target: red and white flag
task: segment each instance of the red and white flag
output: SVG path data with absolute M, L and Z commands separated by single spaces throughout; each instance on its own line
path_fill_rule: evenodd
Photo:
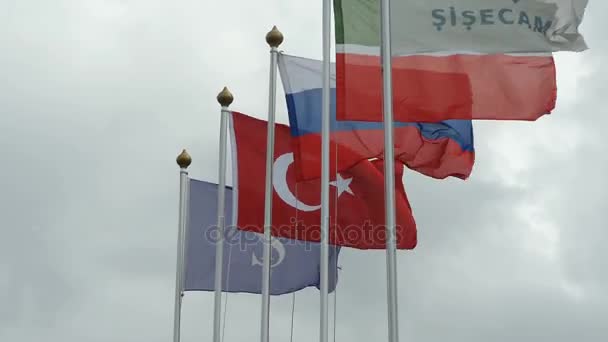
M 383 163 L 379 160 L 372 162 L 364 160 L 347 171 L 339 173 L 331 179 L 330 194 L 330 244 L 361 249 L 385 249 L 385 220 Z M 289 126 L 275 124 L 275 146 L 273 176 L 273 185 L 272 236 L 315 242 L 320 242 L 320 194 L 321 184 L 320 180 L 297 182 Z M 262 233 L 264 229 L 264 202 L 267 122 L 236 112 L 232 112 L 230 125 L 232 138 L 234 183 L 235 194 L 233 208 L 238 211 L 237 225 L 240 230 Z M 399 163 L 396 172 L 396 202 L 397 244 L 399 249 L 413 249 L 417 242 L 416 224 L 402 183 L 403 165 Z
M 556 102 L 556 71 L 552 52 L 565 51 L 583 51 L 588 48 L 579 30 L 588 0 L 408 0 L 393 1 L 390 9 L 394 116 L 396 121 L 431 122 L 453 119 L 535 120 L 553 110 Z M 336 56 L 337 121 L 382 121 L 382 71 L 380 57 L 380 0 L 334 0 Z

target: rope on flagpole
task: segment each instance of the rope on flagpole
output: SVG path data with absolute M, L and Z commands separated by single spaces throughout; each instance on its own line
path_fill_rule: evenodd
M 331 266 L 333 267 L 335 266 L 334 273 L 334 301 L 333 305 L 334 309 L 333 318 L 333 342 L 337 341 L 336 340 L 337 320 L 337 292 L 338 270 L 338 255 L 337 251 L 339 247 L 336 245 L 334 245 L 334 251 L 335 265 Z M 337 237 L 337 229 L 338 219 L 337 221 L 338 213 L 338 192 L 336 192 L 335 219 L 336 224 L 334 228 L 334 236 Z M 336 171 L 337 169 L 337 155 L 338 151 L 336 145 Z
M 290 336 L 290 342 L 293 342 L 294 328 L 294 322 L 295 310 L 296 296 L 296 292 L 293 292 L 292 301 L 291 321 Z
M 337 341 L 336 340 L 337 320 L 337 292 L 338 270 L 338 255 L 337 251 L 339 247 L 335 243 L 334 245 L 335 268 L 334 273 L 334 301 L 333 305 L 334 309 L 333 320 L 333 342 Z M 338 199 L 339 195 L 336 190 L 335 205 L 335 214 L 334 218 L 335 222 L 334 231 L 334 244 L 337 239 L 337 235 L 338 233 L 337 229 L 338 223 Z M 335 144 L 335 162 L 336 176 L 337 178 L 338 162 L 338 144 Z
M 336 341 L 337 321 L 337 285 L 334 289 L 334 314 L 333 321 L 334 319 L 333 334 L 333 340 L 334 342 Z M 336 260 L 336 275 L 337 273 L 337 262 Z
M 294 322 L 295 310 L 296 292 L 293 293 L 292 302 L 291 324 L 290 335 L 290 342 L 293 342 L 294 330 Z M 297 232 L 298 224 L 298 214 L 299 212 L 298 207 L 299 203 L 297 202 L 296 201 L 295 222 L 295 229 Z M 296 182 L 295 185 L 295 194 L 296 198 L 300 198 L 298 196 L 298 182 Z M 308 246 L 308 242 L 304 242 L 307 244 Z
M 225 333 L 226 321 L 227 311 L 228 297 L 229 293 L 226 293 L 225 297 L 224 306 L 223 322 L 221 323 L 223 324 L 222 329 L 221 341 L 223 342 L 224 341 Z
M 223 342 L 225 339 L 225 331 L 227 319 L 226 319 L 228 311 L 228 298 L 231 293 L 227 292 L 230 287 L 231 264 L 232 251 L 233 245 L 228 240 L 228 256 L 226 274 L 226 282 L 225 286 L 227 291 L 226 292 L 224 300 L 224 306 L 222 322 L 222 326 L 221 341 Z M 233 226 L 230 227 L 233 228 Z M 226 239 L 223 240 L 226 241 Z
M 224 340 L 226 323 L 227 311 L 228 299 L 229 293 L 226 293 L 225 297 L 224 306 L 224 311 L 222 325 L 222 334 L 221 341 L 223 342 Z M 231 258 L 232 253 L 231 252 L 232 248 L 232 244 L 229 244 L 228 261 L 227 267 L 226 284 L 226 289 L 230 288 L 229 287 L 230 274 Z

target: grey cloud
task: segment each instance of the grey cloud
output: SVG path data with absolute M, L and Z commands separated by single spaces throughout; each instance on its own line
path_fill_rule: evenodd
M 0 56 L 0 152 L 3 162 L 0 177 L 1 230 L 0 247 L 0 340 L 166 341 L 171 339 L 178 179 L 174 157 L 185 146 L 194 157 L 190 176 L 215 182 L 219 115 L 215 94 L 227 84 L 235 95 L 234 108 L 263 119 L 267 111 L 268 49 L 262 38 L 275 23 L 287 36 L 282 48 L 288 53 L 316 58 L 321 56 L 320 4 L 272 1 L 262 6 L 257 2 L 225 1 L 221 4 L 187 1 L 171 4 L 161 1 L 63 1 L 48 3 L 33 1 L 6 1 L 1 4 L 3 50 Z M 564 63 L 562 73 L 577 76 L 575 93 L 565 92 L 569 85 L 561 85 L 556 113 L 535 123 L 475 123 L 477 162 L 470 181 L 437 181 L 407 171 L 404 180 L 419 228 L 420 243 L 416 250 L 399 253 L 400 319 L 402 341 L 538 341 L 601 341 L 607 338 L 602 325 L 608 305 L 606 262 L 606 172 L 608 165 L 602 136 L 607 119 L 603 98 L 607 72 L 602 60 L 608 50 L 604 36 L 608 28 L 602 17 L 608 5 L 597 1 L 591 3 L 582 28 L 591 49 L 577 57 L 587 74 Z M 342 253 L 338 303 L 337 339 L 353 341 L 383 340 L 386 335 L 385 255 L 382 251 L 366 252 L 347 249 Z M 260 297 L 248 295 L 229 295 L 226 341 L 258 338 Z M 188 293 L 184 300 L 183 341 L 211 341 L 212 294 Z M 309 288 L 296 295 L 295 341 L 318 338 L 318 290 Z M 291 295 L 272 299 L 272 340 L 289 338 Z M 503 173 L 516 169 L 516 185 L 505 181 Z M 286 122 L 285 107 L 279 99 L 279 121 Z M 509 162 L 520 157 L 526 166 L 518 170 Z M 565 137 L 570 128 L 577 134 Z

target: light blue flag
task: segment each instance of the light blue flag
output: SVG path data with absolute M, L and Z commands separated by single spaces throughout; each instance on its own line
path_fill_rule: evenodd
M 217 230 L 217 184 L 190 179 L 190 204 L 188 217 L 185 268 L 185 291 L 213 291 L 215 274 L 215 245 Z M 242 231 L 233 226 L 236 216 L 232 211 L 232 188 L 226 187 L 226 224 L 224 252 L 223 291 L 232 292 L 261 293 L 262 273 L 263 234 Z M 272 247 L 270 295 L 279 295 L 294 292 L 307 287 L 320 287 L 320 244 L 316 243 L 272 237 Z M 337 264 L 339 247 L 330 246 L 329 263 L 329 292 L 333 291 L 337 282 Z

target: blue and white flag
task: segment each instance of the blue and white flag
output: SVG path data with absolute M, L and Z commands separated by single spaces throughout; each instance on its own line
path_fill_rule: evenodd
M 217 239 L 217 184 L 190 179 L 190 195 L 188 215 L 185 267 L 185 291 L 213 291 L 215 275 L 215 243 Z M 233 190 L 226 187 L 226 221 L 223 275 L 223 291 L 232 292 L 261 293 L 262 275 L 263 235 L 239 230 L 233 224 L 236 220 L 236 215 L 232 211 L 232 202 Z M 271 273 L 270 295 L 279 295 L 294 292 L 307 287 L 320 287 L 320 244 L 316 243 L 272 237 Z M 329 263 L 329 292 L 334 291 L 337 280 L 337 261 L 340 247 L 330 246 Z

